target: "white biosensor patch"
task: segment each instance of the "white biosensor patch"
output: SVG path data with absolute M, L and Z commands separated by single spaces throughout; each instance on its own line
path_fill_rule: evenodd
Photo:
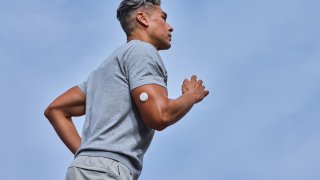
M 142 92 L 140 95 L 140 99 L 143 103 L 144 102 L 148 100 L 148 94 L 146 92 Z

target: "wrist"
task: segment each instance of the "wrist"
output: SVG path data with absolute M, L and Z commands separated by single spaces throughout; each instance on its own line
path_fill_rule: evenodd
M 193 105 L 197 103 L 197 98 L 196 94 L 192 93 L 194 92 L 188 91 L 182 95 L 185 95 L 187 98 L 192 104 Z

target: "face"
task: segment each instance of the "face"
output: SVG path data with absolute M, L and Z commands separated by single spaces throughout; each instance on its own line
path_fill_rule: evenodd
M 149 21 L 148 31 L 147 31 L 150 38 L 151 43 L 159 50 L 163 50 L 168 49 L 171 47 L 171 33 L 174 29 L 166 22 L 167 14 L 162 10 L 160 6 L 155 6 L 153 10 L 149 14 L 148 23 Z

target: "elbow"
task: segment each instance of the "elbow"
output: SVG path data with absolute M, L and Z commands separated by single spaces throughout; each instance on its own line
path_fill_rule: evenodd
M 51 122 L 53 118 L 56 114 L 57 113 L 56 110 L 58 110 L 50 105 L 44 110 L 44 116 Z
M 171 114 L 166 111 L 165 111 L 161 109 L 157 109 L 156 111 L 150 111 L 146 113 L 142 113 L 142 118 L 145 123 L 146 126 L 157 131 L 162 131 L 172 124 L 171 122 L 173 118 Z
M 153 129 L 157 131 L 161 131 L 164 130 L 167 126 L 163 124 L 158 124 L 154 126 Z
M 167 122 L 170 122 L 168 117 L 166 116 L 161 116 L 157 118 L 158 119 L 154 121 L 157 123 L 154 123 L 153 129 L 157 130 L 158 131 L 162 131 L 167 128 L 167 127 L 171 124 Z
M 49 105 L 44 111 L 44 116 L 48 119 L 49 119 L 52 109 Z
M 164 119 L 158 118 L 152 118 L 148 117 L 150 118 L 143 118 L 144 121 L 147 126 L 148 127 L 157 131 L 161 131 L 165 129 L 168 125 Z

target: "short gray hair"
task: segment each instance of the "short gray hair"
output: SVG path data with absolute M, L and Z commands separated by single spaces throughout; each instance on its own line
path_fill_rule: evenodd
M 128 37 L 129 36 L 130 36 L 135 27 L 135 22 L 134 18 L 136 18 L 132 16 L 134 11 L 135 12 L 138 9 L 142 8 L 147 9 L 151 8 L 155 6 L 160 6 L 161 2 L 161 0 L 123 0 L 120 4 L 117 10 L 117 18 L 120 22 L 122 28 Z

